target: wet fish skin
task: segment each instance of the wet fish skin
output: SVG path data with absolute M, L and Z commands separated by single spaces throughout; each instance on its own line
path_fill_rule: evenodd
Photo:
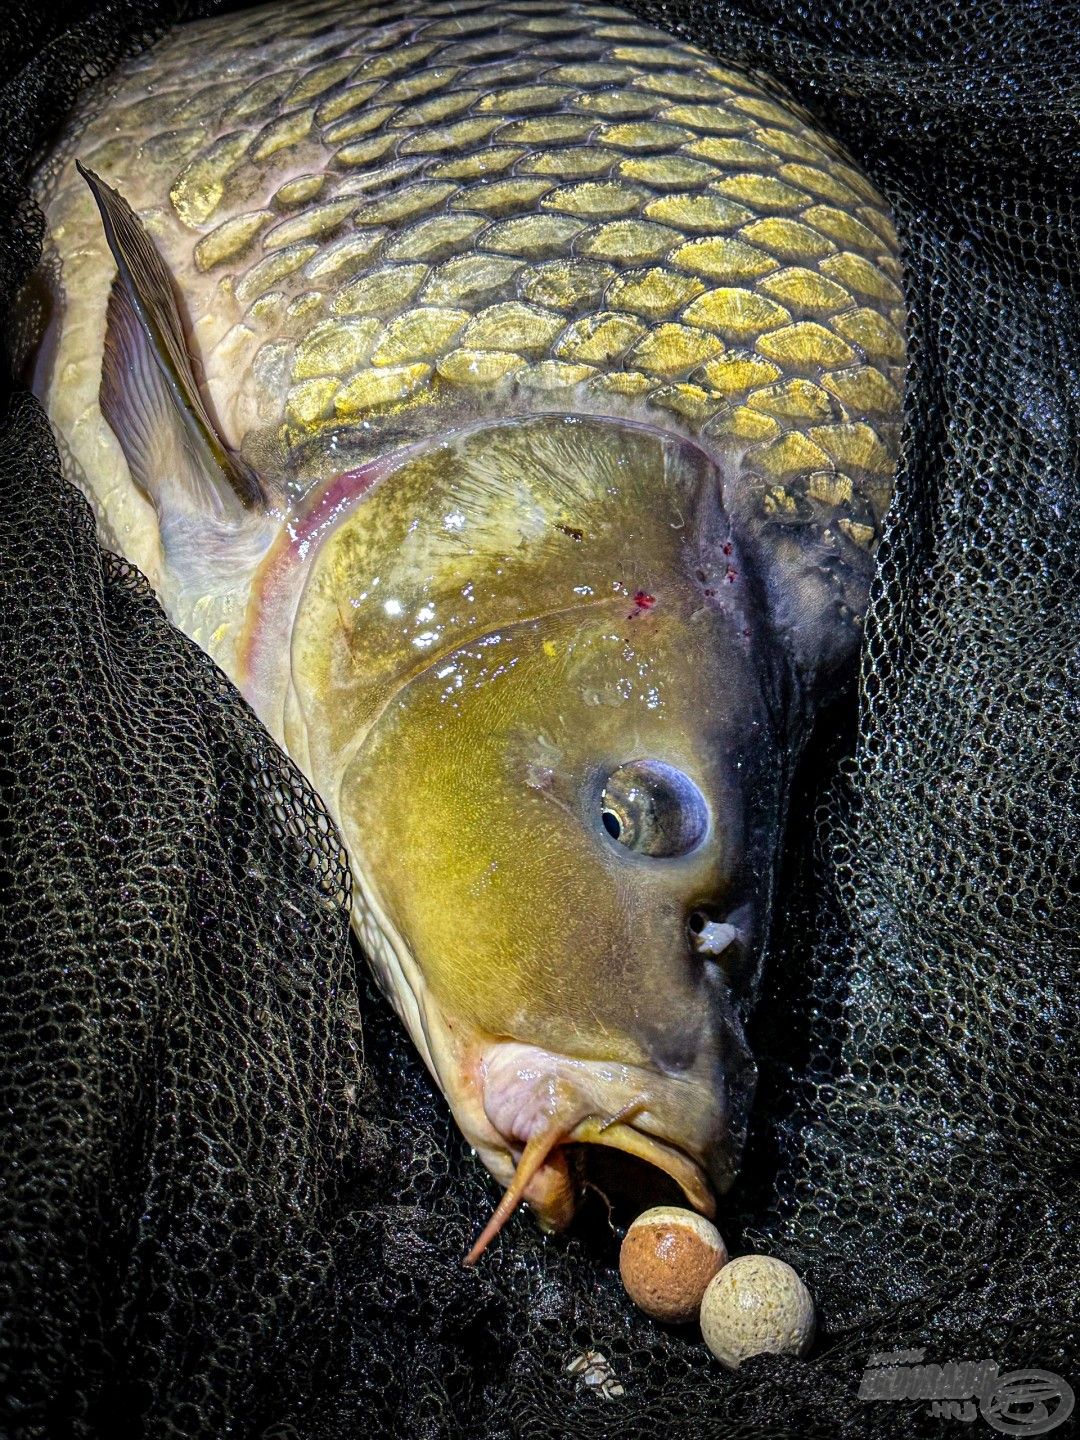
M 110 542 L 149 573 L 171 616 L 222 663 L 329 802 L 359 875 L 357 926 L 411 1032 L 485 1163 L 504 1180 L 533 1137 L 506 1116 L 530 1113 L 536 1049 L 554 1058 L 543 1091 L 569 1136 L 651 1150 L 702 1207 L 731 1180 L 753 1076 L 740 1019 L 754 995 L 787 767 L 822 692 L 853 655 L 895 459 L 905 343 L 896 240 L 883 200 L 807 115 L 750 78 L 607 7 L 567 4 L 378 6 L 358 17 L 321 0 L 185 26 L 122 71 L 88 104 L 41 180 L 53 267 L 60 267 L 54 332 L 35 382 Z M 270 503 L 221 524 L 140 469 L 131 425 L 105 423 L 99 393 L 113 262 L 76 156 L 134 207 L 181 295 L 200 391 L 226 450 L 264 487 Z M 598 825 L 602 775 L 638 754 L 667 755 L 706 795 L 712 828 L 692 857 L 627 870 Z M 743 943 L 711 965 L 686 941 L 685 916 L 705 903 L 719 918 L 738 910 Z M 548 1222 L 563 1224 L 573 1206 L 558 1153 L 544 1159 L 527 1195 Z M 647 1092 L 651 1109 L 601 1136 L 594 1111 L 603 1092 L 610 1117 Z M 531 1048 L 513 1078 L 498 1058 L 507 1037 Z

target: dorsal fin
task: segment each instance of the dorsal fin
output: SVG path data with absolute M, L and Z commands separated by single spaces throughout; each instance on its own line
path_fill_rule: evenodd
M 169 271 L 137 215 L 119 193 L 77 160 L 77 169 L 89 186 L 101 214 L 105 236 L 119 271 L 109 301 L 102 385 L 102 410 L 127 453 L 129 448 L 125 433 L 129 425 L 132 397 L 127 391 L 141 367 L 145 392 L 141 407 L 144 412 L 154 408 L 148 397 L 164 402 L 167 396 L 186 433 L 190 448 L 203 459 L 206 473 L 196 495 L 188 496 L 218 513 L 266 508 L 270 498 L 257 473 L 223 440 L 195 372 Z M 142 473 L 138 478 L 161 506 L 152 481 Z M 140 349 L 146 350 L 153 366 L 137 363 Z

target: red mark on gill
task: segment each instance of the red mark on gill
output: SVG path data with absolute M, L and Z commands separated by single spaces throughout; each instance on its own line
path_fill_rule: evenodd
M 656 597 L 642 590 L 638 590 L 633 596 L 635 608 L 626 618 L 632 619 L 653 608 L 656 603 Z
M 330 478 L 321 485 L 314 487 L 302 504 L 299 513 L 287 522 L 258 567 L 252 588 L 238 654 L 243 693 L 250 697 L 257 685 L 255 678 L 261 667 L 276 667 L 280 656 L 281 634 L 289 635 L 307 564 L 325 538 L 353 506 L 361 502 L 367 493 L 390 473 L 404 451 L 392 458 L 376 460 Z
M 733 567 L 729 566 L 725 573 L 725 581 L 729 584 L 733 584 L 737 577 L 737 572 Z
M 731 556 L 733 552 L 733 545 L 731 541 L 727 541 L 722 544 L 721 549 L 722 553 L 727 557 Z

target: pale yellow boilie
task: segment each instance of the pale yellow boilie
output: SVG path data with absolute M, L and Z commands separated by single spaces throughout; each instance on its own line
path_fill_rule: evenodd
M 813 1298 L 796 1272 L 783 1261 L 764 1255 L 747 1255 L 732 1261 L 715 1276 L 704 1293 L 700 1313 L 701 1334 L 713 1355 L 727 1368 L 736 1369 L 748 1357 L 764 1353 L 804 1356 L 812 1344 L 816 1326 Z

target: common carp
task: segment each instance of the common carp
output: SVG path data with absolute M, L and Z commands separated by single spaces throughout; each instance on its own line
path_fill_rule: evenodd
M 743 1026 L 758 989 L 791 772 L 819 708 L 851 670 L 895 465 L 905 346 L 897 241 L 884 201 L 843 150 L 777 87 L 601 4 L 465 1 L 360 5 L 310 0 L 180 26 L 87 97 L 37 181 L 48 232 L 35 294 L 45 307 L 32 384 L 51 417 L 69 474 L 93 503 L 102 540 L 144 570 L 170 617 L 217 661 L 317 789 L 342 832 L 354 874 L 354 923 L 364 949 L 468 1141 L 507 1191 L 470 1260 L 524 1198 L 547 1229 L 566 1226 L 577 1204 L 577 1146 L 611 1146 L 660 1168 L 707 1214 L 736 1174 L 755 1073 Z

